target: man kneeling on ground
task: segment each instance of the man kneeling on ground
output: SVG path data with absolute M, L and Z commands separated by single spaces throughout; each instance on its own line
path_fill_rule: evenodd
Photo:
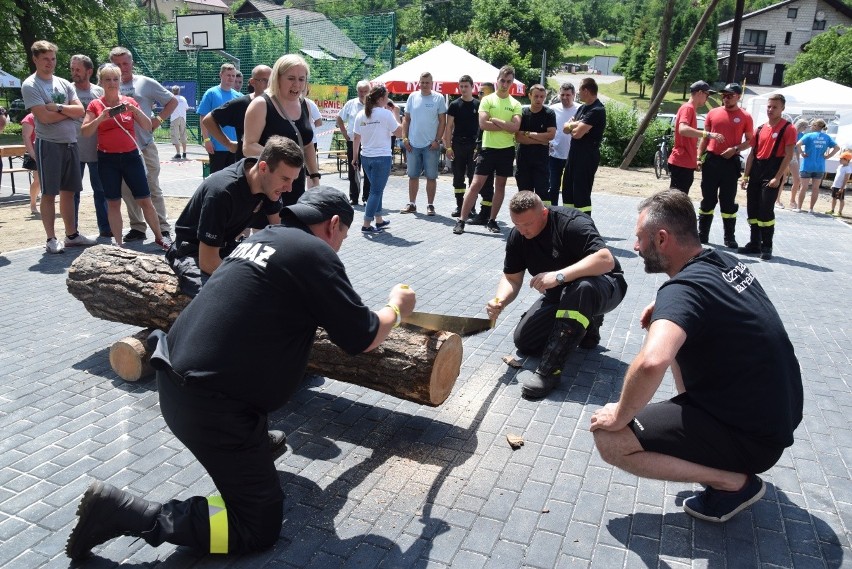
M 764 496 L 765 483 L 755 474 L 766 471 L 778 461 L 784 449 L 793 444 L 793 433 L 802 418 L 803 392 L 799 364 L 778 313 L 748 267 L 731 255 L 712 249 L 703 250 L 696 230 L 694 208 L 686 193 L 670 189 L 644 200 L 639 207 L 635 249 L 644 260 L 646 273 L 665 273 L 671 278 L 659 288 L 655 302 L 643 311 L 640 324 L 649 330 L 642 349 L 628 369 L 619 401 L 597 410 L 590 419 L 596 445 L 604 461 L 640 477 L 702 484 L 707 488 L 684 501 L 683 509 L 693 517 L 723 523 Z M 670 367 L 678 394 L 670 400 L 648 404 Z
M 74 560 L 85 558 L 93 547 L 121 535 L 140 537 L 153 547 L 166 542 L 212 553 L 245 553 L 269 548 L 277 542 L 281 532 L 284 497 L 267 431 L 268 413 L 282 407 L 301 384 L 318 325 L 325 329 L 330 339 L 350 355 L 375 349 L 416 305 L 414 291 L 401 284 L 391 289 L 387 305 L 371 312 L 352 287 L 338 254 L 355 214 L 345 194 L 333 188 L 319 186 L 305 193 L 296 204 L 283 208 L 281 225 L 272 225 L 246 239 L 223 262 L 198 295 L 178 317 L 167 336 L 156 330 L 159 340 L 151 362 L 156 369 L 160 406 L 166 425 L 207 470 L 221 495 L 153 503 L 96 480 L 86 490 L 78 509 L 79 520 L 68 541 L 65 553 Z
M 543 398 L 558 385 L 565 359 L 576 347 L 593 348 L 599 343 L 603 315 L 619 305 L 628 289 L 620 265 L 607 248 L 590 216 L 575 209 L 556 206 L 544 206 L 540 197 L 530 191 L 520 191 L 509 202 L 510 215 L 514 226 L 507 240 L 503 274 L 497 288 L 496 296 L 485 308 L 492 319 L 496 318 L 504 308 L 516 298 L 521 288 L 526 269 L 533 275 L 530 286 L 543 294 L 522 317 L 514 333 L 515 346 L 526 355 L 542 355 L 535 372 L 526 368 L 518 374 L 523 396 L 532 399 Z

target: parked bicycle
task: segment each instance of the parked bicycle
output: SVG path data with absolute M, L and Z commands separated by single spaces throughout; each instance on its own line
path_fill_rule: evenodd
M 670 171 L 668 163 L 668 159 L 670 151 L 671 135 L 665 135 L 656 139 L 655 143 L 658 147 L 654 156 L 654 169 L 657 179 L 660 179 L 663 173 L 670 175 Z

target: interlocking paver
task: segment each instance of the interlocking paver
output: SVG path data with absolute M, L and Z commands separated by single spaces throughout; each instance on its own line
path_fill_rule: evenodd
M 644 340 L 637 317 L 666 277 L 646 274 L 631 248 L 637 198 L 595 194 L 595 220 L 624 269 L 630 288 L 621 306 L 605 318 L 600 348 L 571 355 L 559 388 L 543 402 L 523 401 L 513 371 L 499 358 L 514 351 L 511 331 L 536 294 L 526 287 L 490 332 L 464 339 L 464 358 L 457 383 L 445 405 L 430 409 L 345 383 L 314 377 L 269 422 L 287 432 L 290 451 L 275 461 L 286 493 L 282 538 L 271 551 L 243 557 L 205 557 L 168 545 L 155 549 L 126 537 L 113 541 L 84 567 L 113 567 L 120 561 L 171 568 L 440 567 L 707 567 L 729 569 L 736 567 L 845 567 L 852 559 L 852 431 L 848 418 L 852 413 L 852 336 L 848 323 L 850 296 L 807 293 L 834 290 L 850 280 L 851 228 L 828 218 L 779 212 L 775 259 L 770 263 L 744 258 L 777 306 L 800 359 L 805 385 L 805 416 L 794 444 L 766 474 L 767 494 L 756 505 L 722 526 L 694 520 L 682 512 L 681 505 L 699 486 L 637 479 L 602 462 L 588 429 L 591 412 L 618 397 L 624 372 Z M 6 333 L 0 349 L 0 560 L 3 567 L 68 567 L 62 551 L 81 492 L 94 476 L 160 501 L 216 492 L 211 479 L 162 423 L 154 381 L 124 383 L 108 368 L 110 343 L 137 330 L 130 326 L 95 320 L 65 290 L 65 273 L 79 250 L 48 257 L 35 248 L 2 254 L 0 279 L 23 286 L 0 288 L 0 317 Z M 407 282 L 417 291 L 419 310 L 481 317 L 501 271 L 504 238 L 473 228 L 461 237 L 451 234 L 452 197 L 443 178 L 439 183 L 437 217 L 392 215 L 392 231 L 372 241 L 353 233 L 340 253 L 350 278 L 368 306 L 381 306 L 392 283 Z M 169 195 L 189 195 L 200 180 L 193 164 L 165 165 L 163 185 Z M 405 200 L 406 178 L 393 176 L 383 199 L 391 212 Z M 526 445 L 513 452 L 505 440 L 507 432 L 525 437 Z M 671 397 L 675 390 L 669 373 L 655 398 Z M 347 182 L 328 175 L 323 181 L 344 189 Z M 721 241 L 721 228 L 713 227 L 711 243 Z

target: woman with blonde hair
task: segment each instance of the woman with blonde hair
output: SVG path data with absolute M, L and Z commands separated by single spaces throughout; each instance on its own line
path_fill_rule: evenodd
M 791 210 L 796 211 L 797 203 L 796 199 L 799 191 L 801 190 L 801 179 L 799 171 L 800 151 L 798 146 L 794 146 L 794 154 L 789 166 L 788 172 L 792 178 L 790 202 L 789 203 Z M 797 133 L 797 143 L 808 128 L 808 121 L 801 118 L 794 122 Z M 776 201 L 776 208 L 785 209 L 782 200 L 783 187 L 778 193 Z
M 162 237 L 157 214 L 153 207 L 144 164 L 135 139 L 135 125 L 150 131 L 152 127 L 151 119 L 140 109 L 136 99 L 120 95 L 121 71 L 117 65 L 105 64 L 98 72 L 98 83 L 104 90 L 104 95 L 90 102 L 80 131 L 85 137 L 97 133 L 98 172 L 107 202 L 109 225 L 117 246 L 123 246 L 122 240 L 121 187 L 122 180 L 126 183 L 154 234 L 156 243 L 165 251 L 170 247 L 170 241 Z
M 243 155 L 248 156 L 259 156 L 267 140 L 274 135 L 284 136 L 296 142 L 303 150 L 305 158 L 305 167 L 293 185 L 292 192 L 282 195 L 283 205 L 292 205 L 304 192 L 306 187 L 313 187 L 319 184 L 321 176 L 318 166 L 316 151 L 313 144 L 314 136 L 313 128 L 308 107 L 303 96 L 309 77 L 309 67 L 306 61 L 298 55 L 288 54 L 278 59 L 274 65 L 266 91 L 251 102 L 246 112 L 243 143 Z

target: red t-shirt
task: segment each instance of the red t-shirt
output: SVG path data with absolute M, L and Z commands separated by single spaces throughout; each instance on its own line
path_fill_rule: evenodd
M 20 121 L 22 125 L 24 124 L 28 124 L 32 127 L 31 142 L 34 146 L 36 140 L 35 129 L 34 115 L 31 113 L 29 113 Z
M 737 106 L 734 110 L 729 111 L 723 107 L 718 107 L 711 110 L 707 115 L 705 123 L 705 130 L 709 133 L 721 133 L 725 139 L 724 143 L 719 143 L 714 139 L 710 139 L 707 148 L 710 153 L 721 154 L 729 148 L 741 144 L 743 140 L 744 133 L 750 133 L 754 131 L 752 116 Z
M 106 120 L 98 125 L 97 138 L 97 150 L 107 153 L 117 153 L 130 152 L 137 149 L 135 141 L 134 120 L 132 112 L 128 109 L 116 116 Z M 86 111 L 98 117 L 109 108 L 100 97 L 91 101 Z M 133 98 L 122 96 L 119 101 L 127 105 L 140 106 Z
M 676 115 L 674 123 L 674 147 L 671 152 L 667 163 L 677 166 L 690 169 L 696 169 L 697 159 L 697 155 L 698 139 L 683 136 L 678 133 L 679 125 L 685 123 L 688 127 L 696 128 L 697 124 L 697 117 L 695 109 L 692 104 L 688 102 L 681 105 Z
M 775 126 L 770 128 L 767 123 L 756 129 L 754 134 L 757 147 L 756 150 L 755 158 L 760 159 L 766 159 L 771 157 L 771 154 L 779 133 L 785 123 L 789 124 L 787 120 L 781 119 Z M 782 140 L 776 153 L 776 157 L 784 157 L 786 152 L 786 147 L 795 145 L 797 136 L 796 129 L 791 123 L 784 132 Z

